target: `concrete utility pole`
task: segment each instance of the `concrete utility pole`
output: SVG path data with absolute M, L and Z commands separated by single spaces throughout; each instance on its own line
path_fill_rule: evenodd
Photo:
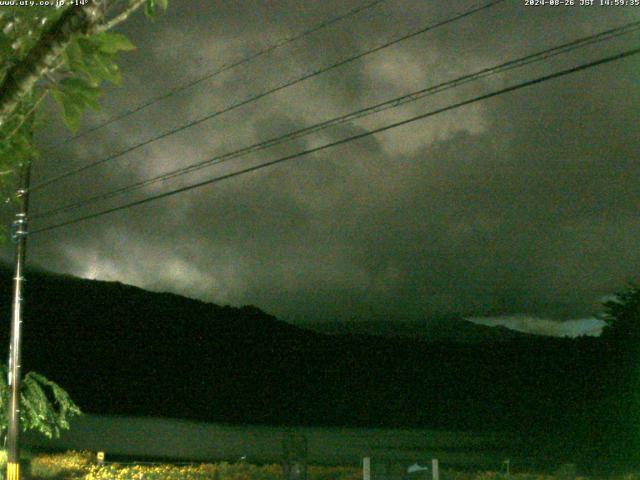
M 13 286 L 12 318 L 8 375 L 8 382 L 11 392 L 11 396 L 8 406 L 7 459 L 7 480 L 19 480 L 20 476 L 19 461 L 20 412 L 19 407 L 20 391 L 21 333 L 22 314 L 24 279 L 24 272 L 26 253 L 28 202 L 30 174 L 30 163 L 19 164 L 20 176 L 20 182 L 17 192 L 18 208 L 12 228 L 12 240 L 16 243 L 15 256 L 15 272 Z
M 363 480 L 371 480 L 371 458 L 369 457 L 364 457 L 363 460 Z

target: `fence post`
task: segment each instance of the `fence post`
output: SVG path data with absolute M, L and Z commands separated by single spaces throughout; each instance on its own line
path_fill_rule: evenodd
M 307 440 L 305 436 L 294 431 L 290 431 L 284 433 L 283 440 L 283 474 L 284 480 L 307 480 Z
M 371 480 L 371 461 L 370 457 L 364 457 L 363 460 L 363 480 Z
M 439 470 L 438 459 L 432 459 L 432 480 L 439 480 Z

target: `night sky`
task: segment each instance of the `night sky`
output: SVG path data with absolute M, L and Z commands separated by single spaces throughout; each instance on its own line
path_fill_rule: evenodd
M 515 317 L 528 326 L 538 318 L 552 320 L 584 319 L 597 313 L 602 299 L 638 277 L 640 257 L 639 183 L 640 59 L 636 56 L 475 104 L 292 161 L 141 206 L 33 236 L 29 246 L 29 264 L 88 278 L 113 280 L 223 304 L 253 304 L 282 319 L 300 323 L 325 320 L 415 320 L 453 313 L 476 317 Z M 166 138 L 32 195 L 33 213 L 125 185 L 407 93 L 640 18 L 640 7 L 534 7 L 512 0 L 390 47 Z M 38 138 L 44 154 L 33 166 L 34 183 L 98 159 L 312 71 L 481 4 L 477 1 L 389 0 L 243 65 L 231 70 L 71 143 L 59 144 L 68 134 L 52 112 Z M 107 87 L 101 114 L 86 114 L 83 129 L 362 4 L 353 0 L 198 1 L 171 0 L 169 10 L 150 23 L 140 12 L 119 29 L 139 48 L 122 56 L 123 87 Z M 398 108 L 191 174 L 84 210 L 33 223 L 38 227 L 314 147 L 522 81 L 640 45 L 637 32 L 501 75 L 493 76 Z

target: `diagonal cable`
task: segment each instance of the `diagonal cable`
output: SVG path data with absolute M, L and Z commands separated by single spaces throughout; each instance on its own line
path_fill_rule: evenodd
M 152 105 L 182 92 L 232 69 L 251 62 L 256 59 L 319 31 L 340 21 L 383 3 L 388 0 L 375 0 L 354 8 L 338 16 L 326 20 L 311 28 L 300 33 L 283 39 L 262 50 L 253 53 L 248 56 L 232 62 L 228 64 L 224 64 L 219 68 L 202 76 L 196 78 L 182 85 L 175 87 L 160 95 L 151 98 L 106 120 L 71 137 L 63 140 L 52 145 L 48 148 L 70 143 L 91 133 L 130 116 Z
M 33 234 L 41 233 L 105 215 L 111 213 L 154 201 L 215 183 L 308 155 L 392 129 L 448 111 L 544 82 L 635 55 L 640 54 L 640 46 L 620 53 L 549 74 L 495 91 L 418 115 L 404 120 L 393 123 L 330 143 L 285 156 L 265 163 L 246 168 L 166 192 L 76 218 L 36 229 L 29 233 Z
M 181 126 L 124 149 L 118 152 L 83 166 L 68 171 L 36 184 L 29 188 L 32 192 L 68 177 L 82 172 L 122 156 L 147 145 L 187 129 L 248 104 L 326 72 L 360 59 L 403 41 L 445 25 L 452 23 L 501 3 L 506 0 L 494 0 L 484 5 L 470 9 L 462 13 L 430 25 L 408 34 L 330 65 L 311 72 L 234 104 L 212 113 L 191 121 Z
M 273 146 L 360 118 L 388 110 L 467 83 L 546 60 L 554 56 L 567 53 L 571 51 L 638 31 L 640 27 L 640 21 L 636 21 L 575 40 L 490 67 L 426 88 L 325 121 L 230 152 L 223 154 L 144 180 L 51 209 L 32 215 L 33 219 L 47 217 L 90 205 L 94 203 L 138 190 L 148 186 L 253 153 L 269 148 Z

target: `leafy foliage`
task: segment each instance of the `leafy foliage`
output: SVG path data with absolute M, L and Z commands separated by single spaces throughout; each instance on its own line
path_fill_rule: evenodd
M 24 378 L 21 384 L 20 401 L 20 419 L 23 430 L 34 430 L 50 438 L 59 436 L 61 430 L 69 428 L 69 418 L 81 414 L 79 407 L 74 403 L 67 392 L 54 382 L 35 372 L 30 372 Z M 7 367 L 3 365 L 0 368 L 0 397 L 3 405 L 7 405 L 10 398 L 10 391 L 7 381 Z M 8 423 L 7 408 L 0 408 L 0 429 L 6 430 Z
M 157 10 L 159 6 L 162 10 L 166 10 L 168 5 L 168 0 L 146 0 L 145 5 L 145 15 L 148 17 L 153 19 L 157 13 Z
M 31 478 L 46 479 L 68 478 L 74 476 L 80 476 L 95 463 L 95 454 L 88 451 L 83 451 L 79 452 L 73 451 L 69 451 L 65 453 L 47 454 L 42 454 L 38 455 L 32 459 L 29 466 L 30 474 Z
M 33 94 L 22 102 L 16 114 L 12 117 L 10 121 L 0 126 L 0 136 L 3 140 L 0 143 L 0 182 L 3 179 L 13 180 L 14 176 L 14 165 L 31 161 L 39 155 L 33 143 L 32 138 L 33 117 L 29 118 L 29 114 L 30 110 L 34 109 L 37 101 Z
M 33 141 L 33 131 L 38 124 L 32 118 L 38 113 L 41 102 L 49 92 L 59 107 L 65 125 L 73 132 L 78 132 L 84 110 L 91 109 L 96 111 L 100 108 L 99 99 L 104 81 L 120 86 L 122 79 L 117 62 L 118 54 L 136 48 L 123 34 L 108 32 L 96 27 L 91 33 L 73 36 L 57 59 L 54 67 L 42 72 L 38 82 L 22 99 L 20 105 L 0 127 L 0 191 L 15 182 L 12 173 L 18 165 L 31 160 L 38 154 Z M 8 71 L 15 66 L 21 64 L 45 32 L 52 28 L 65 10 L 61 8 L 35 6 L 27 8 L 17 7 L 3 7 L 0 13 L 0 82 L 4 81 Z M 114 17 L 124 19 L 141 4 L 140 0 L 119 0 L 108 4 L 119 10 Z M 163 10 L 167 9 L 167 0 L 144 0 L 146 16 L 153 17 L 159 8 Z M 105 12 L 104 25 L 109 25 L 109 20 Z
M 49 7 L 34 6 L 28 8 L 17 6 L 4 6 L 0 12 L 0 60 L 0 81 L 9 67 L 23 60 L 27 53 L 35 44 L 40 36 L 61 14 L 62 10 Z
M 34 46 L 43 32 L 61 15 L 61 10 L 48 7 L 39 7 L 27 8 L 16 6 L 3 8 L 0 12 L 0 82 L 4 81 L 7 71 L 24 60 L 27 54 Z M 43 86 L 38 86 L 24 98 L 11 118 L 0 126 L 0 185 L 4 185 L 13 180 L 13 176 L 6 176 L 14 170 L 15 166 L 30 161 L 37 156 L 37 151 L 34 145 L 32 136 L 34 123 L 26 120 L 35 110 L 44 95 Z
M 87 37 L 76 38 L 71 42 L 62 56 L 63 62 L 61 69 L 67 76 L 58 82 L 53 90 L 53 97 L 61 108 L 64 121 L 68 128 L 74 132 L 78 130 L 82 114 L 88 107 L 97 112 L 100 107 L 98 101 L 101 91 L 101 82 L 109 82 L 116 85 L 120 85 L 122 80 L 119 68 L 116 62 L 117 54 L 121 51 L 128 51 L 135 48 L 131 42 L 122 34 L 103 32 Z
M 631 342 L 637 346 L 640 335 L 640 286 L 631 283 L 627 288 L 615 294 L 614 299 L 604 303 L 605 311 L 603 319 L 607 322 L 608 326 L 603 333 L 603 339 Z
M 93 460 L 95 456 L 89 452 L 75 452 L 71 451 L 64 454 L 55 454 L 39 455 L 33 458 L 30 469 L 31 477 L 35 479 L 61 479 L 66 478 L 76 480 L 110 480 L 117 479 L 128 480 L 135 479 L 158 480 L 194 480 L 198 479 L 239 480 L 278 480 L 282 478 L 282 466 L 277 464 L 256 465 L 243 463 L 232 463 L 222 462 L 214 464 L 185 465 L 181 466 L 167 464 L 145 465 L 131 465 L 109 464 L 101 466 L 95 464 Z M 361 476 L 360 469 L 353 467 L 330 467 L 310 466 L 307 477 L 311 480 L 358 480 Z M 474 480 L 470 477 L 456 480 Z

